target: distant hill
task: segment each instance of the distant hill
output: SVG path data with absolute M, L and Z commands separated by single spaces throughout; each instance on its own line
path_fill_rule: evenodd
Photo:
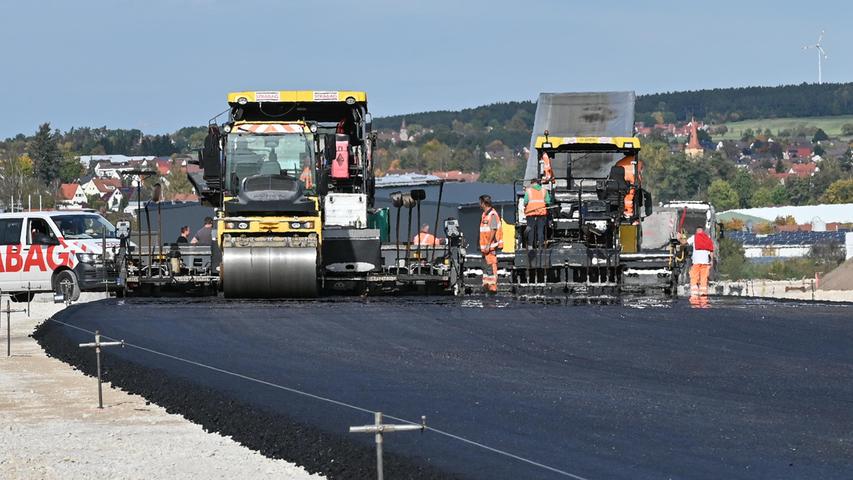
M 853 114 L 853 82 L 830 84 L 808 84 L 760 87 L 722 88 L 705 90 L 670 92 L 637 96 L 636 119 L 647 123 L 689 120 L 692 115 L 703 121 L 720 123 L 762 118 L 780 118 L 825 116 Z M 535 101 L 499 103 L 456 111 L 434 111 L 376 118 L 373 125 L 380 129 L 397 129 L 404 118 L 410 124 L 417 124 L 429 129 L 434 129 L 440 125 L 453 129 L 453 121 L 497 126 L 506 124 L 521 111 L 531 129 L 535 108 Z

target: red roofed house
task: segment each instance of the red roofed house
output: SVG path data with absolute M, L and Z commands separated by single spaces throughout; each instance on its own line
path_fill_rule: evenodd
M 92 196 L 96 195 L 100 197 L 114 190 L 122 188 L 121 180 L 114 178 L 94 178 L 82 185 L 84 193 L 88 196 Z
M 198 196 L 194 194 L 190 193 L 177 193 L 172 196 L 171 200 L 175 202 L 183 202 L 181 203 L 190 202 L 198 202 L 199 200 Z
M 156 168 L 157 172 L 162 176 L 169 175 L 172 165 L 171 159 L 167 158 L 157 158 L 151 162 L 153 168 Z
M 81 208 L 88 201 L 85 193 L 80 185 L 76 183 L 71 183 L 69 184 L 61 184 L 56 198 L 58 206 L 68 208 Z

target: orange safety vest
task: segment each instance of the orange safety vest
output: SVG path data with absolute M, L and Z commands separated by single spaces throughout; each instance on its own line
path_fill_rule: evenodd
M 494 251 L 498 248 L 503 248 L 502 229 L 502 222 L 497 212 L 492 208 L 482 214 L 480 226 L 479 241 L 480 250 Z M 490 224 L 493 218 L 497 220 L 498 225 L 497 230 L 492 230 Z
M 429 233 L 420 232 L 413 238 L 412 243 L 415 245 L 438 245 L 438 243 L 435 236 Z
M 300 176 L 300 181 L 302 181 L 306 189 L 309 189 L 313 187 L 313 184 L 311 180 L 311 172 L 309 167 L 305 167 L 302 172 Z
M 546 191 L 542 188 L 536 189 L 532 187 L 528 187 L 526 191 L 527 195 L 527 200 L 524 212 L 526 216 L 545 216 L 547 213 L 545 198 Z
M 554 178 L 550 157 L 547 153 L 543 153 L 541 157 L 542 162 L 543 166 L 543 175 L 542 180 L 547 183 L 552 181 Z

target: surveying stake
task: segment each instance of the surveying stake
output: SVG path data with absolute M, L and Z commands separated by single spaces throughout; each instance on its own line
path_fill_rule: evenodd
M 6 313 L 7 325 L 7 357 L 11 357 L 11 313 L 23 312 L 27 310 L 21 309 L 11 310 L 11 302 L 7 298 L 6 309 L 1 311 L 0 313 Z
M 349 427 L 349 433 L 374 433 L 375 437 L 377 461 L 377 480 L 384 480 L 383 465 L 383 435 L 386 433 L 404 431 L 411 431 L 420 430 L 422 433 L 426 428 L 426 416 L 421 416 L 421 425 L 413 424 L 404 424 L 398 425 L 382 423 L 383 417 L 382 412 L 375 412 L 375 421 L 374 425 L 354 426 Z
M 122 340 L 117 342 L 101 342 L 99 331 L 95 330 L 95 343 L 87 343 L 79 344 L 79 347 L 84 348 L 90 348 L 94 347 L 96 352 L 96 364 L 98 384 L 98 396 L 99 404 L 98 408 L 103 409 L 102 385 L 101 372 L 101 347 L 116 346 L 124 347 L 126 343 Z

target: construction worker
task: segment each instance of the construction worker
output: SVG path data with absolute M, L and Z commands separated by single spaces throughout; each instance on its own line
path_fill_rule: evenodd
M 489 293 L 497 293 L 497 249 L 503 248 L 502 231 L 502 222 L 500 217 L 493 207 L 490 195 L 480 195 L 480 207 L 483 213 L 481 217 L 479 239 L 479 247 L 484 259 L 485 266 L 482 277 L 483 285 L 484 290 Z
M 694 235 L 685 241 L 681 241 L 693 247 L 692 260 L 692 265 L 689 272 L 690 282 L 691 296 L 707 296 L 708 292 L 708 280 L 714 249 L 713 241 L 710 236 L 705 233 L 703 227 L 697 227 Z
M 190 226 L 185 225 L 180 228 L 180 234 L 175 243 L 182 244 L 189 244 Z
M 624 198 L 624 209 L 623 213 L 626 218 L 630 218 L 634 216 L 634 201 L 637 189 L 637 185 L 641 179 L 642 162 L 637 162 L 635 176 L 635 167 L 634 162 L 636 157 L 633 155 L 626 155 L 616 163 L 616 166 L 623 167 L 624 171 L 624 179 L 629 184 L 629 188 Z
M 547 152 L 543 152 L 541 156 L 542 168 L 542 183 L 547 185 L 551 184 L 554 180 L 554 176 L 550 158 Z
M 428 224 L 424 223 L 421 227 L 419 233 L 413 238 L 412 243 L 414 245 L 428 246 L 441 245 L 445 243 L 444 240 L 436 237 L 429 232 L 430 229 Z
M 203 227 L 198 230 L 195 234 L 190 243 L 194 245 L 209 246 L 213 244 L 212 236 L 213 218 L 209 217 L 205 217 Z
M 545 238 L 545 231 L 547 220 L 547 207 L 551 202 L 550 194 L 540 183 L 538 179 L 533 179 L 525 192 L 524 199 L 524 211 L 527 224 L 526 230 L 527 236 L 527 244 L 528 248 L 538 248 L 544 244 Z
M 305 189 L 309 189 L 313 188 L 312 176 L 310 166 L 305 166 L 302 171 L 300 175 L 299 179 L 303 184 Z

